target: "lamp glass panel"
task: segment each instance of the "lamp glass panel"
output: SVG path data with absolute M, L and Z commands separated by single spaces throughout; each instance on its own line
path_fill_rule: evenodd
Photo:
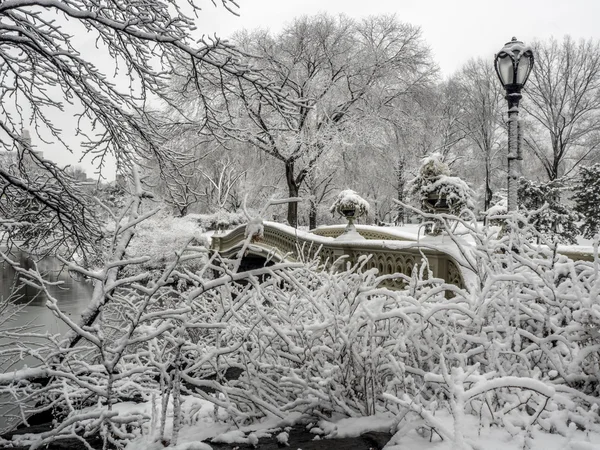
M 501 77 L 501 80 L 505 86 L 508 85 L 513 84 L 514 80 L 514 71 L 512 59 L 508 56 L 500 57 L 498 59 L 498 71 Z
M 531 63 L 529 55 L 524 55 L 520 58 L 517 70 L 517 84 L 521 85 L 525 82 L 530 71 Z

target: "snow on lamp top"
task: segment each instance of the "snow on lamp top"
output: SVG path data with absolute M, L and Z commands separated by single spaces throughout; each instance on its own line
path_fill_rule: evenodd
M 369 206 L 368 202 L 358 195 L 355 191 L 348 189 L 349 190 L 344 190 L 339 193 L 334 202 L 330 208 L 331 213 L 337 212 L 341 215 L 348 218 L 349 217 L 357 218 L 361 216 L 366 215 L 369 211 Z

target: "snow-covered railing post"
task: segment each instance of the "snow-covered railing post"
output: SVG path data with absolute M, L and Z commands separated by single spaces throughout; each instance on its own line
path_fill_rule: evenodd
M 342 240 L 363 240 L 364 238 L 356 231 L 356 227 L 354 225 L 354 220 L 368 213 L 369 209 L 369 204 L 353 190 L 344 190 L 339 193 L 334 202 L 330 208 L 330 212 L 334 213 L 336 212 L 348 220 L 348 224 L 343 234 L 335 239 Z

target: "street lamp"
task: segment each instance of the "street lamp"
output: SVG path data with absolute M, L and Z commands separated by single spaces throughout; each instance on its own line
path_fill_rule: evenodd
M 534 63 L 533 53 L 530 47 L 513 37 L 511 41 L 506 44 L 495 57 L 494 65 L 498 76 L 506 91 L 505 97 L 508 102 L 508 206 L 508 213 L 517 209 L 518 180 L 521 175 L 521 165 L 522 157 L 519 122 L 518 124 L 519 102 L 522 97 L 521 91 L 528 78 Z

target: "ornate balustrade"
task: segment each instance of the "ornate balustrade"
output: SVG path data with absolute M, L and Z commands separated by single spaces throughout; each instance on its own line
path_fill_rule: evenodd
M 359 225 L 355 224 L 355 227 L 362 237 L 368 240 L 388 240 L 413 241 L 417 240 L 414 235 L 410 233 L 405 233 L 395 230 L 387 230 L 381 227 L 365 225 Z M 314 229 L 309 233 L 321 236 L 335 238 L 341 235 L 345 231 L 346 227 L 345 225 L 334 225 L 330 226 L 324 226 Z
M 346 257 L 344 261 L 355 263 L 362 256 L 367 255 L 371 257 L 365 268 L 377 267 L 379 274 L 389 274 L 402 273 L 410 276 L 415 265 L 420 265 L 425 257 L 434 276 L 458 286 L 464 286 L 463 275 L 456 262 L 447 252 L 435 247 L 435 241 L 417 242 L 414 235 L 395 230 L 372 226 L 356 225 L 356 230 L 366 239 L 362 241 L 341 241 L 334 239 L 344 232 L 345 226 L 341 225 L 320 227 L 310 232 L 305 232 L 277 223 L 265 222 L 263 239 L 252 244 L 248 252 L 278 261 L 289 260 L 312 259 L 317 255 L 322 263 L 330 267 L 342 256 Z M 244 242 L 245 224 L 224 235 L 214 235 L 211 248 L 227 257 L 234 256 L 240 249 Z M 574 260 L 593 261 L 594 255 L 592 247 L 568 246 L 559 246 L 558 252 Z
M 367 240 L 361 241 L 344 242 L 333 239 L 344 232 L 344 226 L 324 227 L 307 233 L 278 223 L 266 222 L 264 226 L 264 235 L 261 240 L 253 242 L 247 251 L 279 261 L 318 258 L 329 267 L 345 255 L 344 261 L 355 263 L 362 256 L 371 256 L 370 260 L 366 263 L 366 268 L 376 267 L 380 274 L 389 274 L 402 273 L 410 276 L 415 266 L 420 264 L 426 256 L 430 268 L 434 277 L 438 277 L 459 286 L 463 286 L 463 278 L 457 265 L 450 255 L 442 251 L 424 246 L 408 236 L 368 226 L 357 226 L 357 231 Z M 225 235 L 215 235 L 212 239 L 212 249 L 227 257 L 235 256 L 243 245 L 245 226 L 240 226 Z

